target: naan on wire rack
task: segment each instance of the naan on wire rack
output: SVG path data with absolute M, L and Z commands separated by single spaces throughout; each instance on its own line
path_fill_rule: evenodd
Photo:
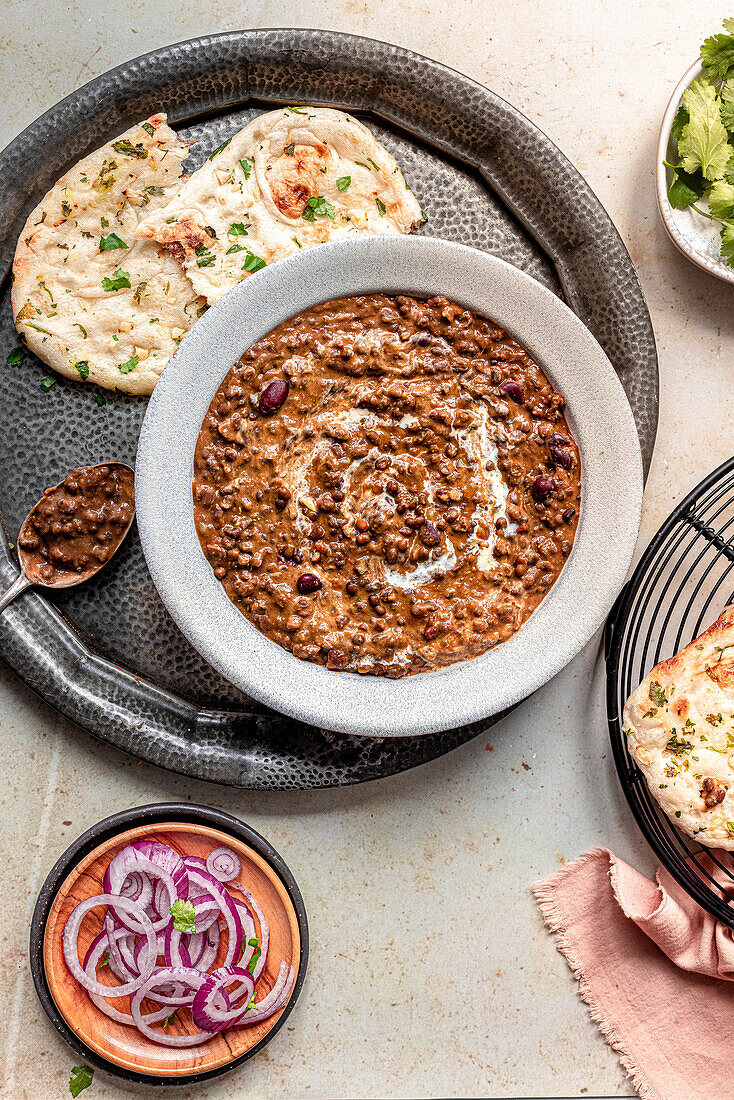
M 28 218 L 17 245 L 13 268 L 12 309 L 15 323 L 30 349 L 54 370 L 77 381 L 82 379 L 103 387 L 138 394 L 150 394 L 164 367 L 205 305 L 173 257 L 153 241 L 134 235 L 142 216 L 166 205 L 179 187 L 183 161 L 188 150 L 166 123 L 165 115 L 158 114 L 135 126 L 75 164 L 51 189 Z
M 630 754 L 643 773 L 652 796 L 680 829 L 703 845 L 734 850 L 734 605 L 729 605 L 713 625 L 678 654 L 657 665 L 630 697 L 624 709 L 624 724 Z
M 362 234 L 410 234 L 425 218 L 394 159 L 363 124 L 344 112 L 322 107 L 286 107 L 259 116 L 215 151 L 200 169 L 194 172 L 167 206 L 150 213 L 139 225 L 138 236 L 152 238 L 173 251 L 195 288 L 210 304 L 258 269 L 296 251 L 331 240 Z

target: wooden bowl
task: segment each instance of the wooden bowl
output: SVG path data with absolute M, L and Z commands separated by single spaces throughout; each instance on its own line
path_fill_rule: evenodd
M 180 804 L 167 804 L 134 809 L 105 820 L 80 837 L 57 862 L 39 895 L 31 931 L 31 964 L 36 987 L 45 1010 L 61 1034 L 89 1062 L 126 1078 L 151 1084 L 181 1084 L 218 1075 L 248 1059 L 273 1037 L 293 1008 L 305 976 L 308 947 L 308 933 L 304 907 L 295 881 L 280 857 L 258 834 L 230 816 L 209 808 Z M 104 869 L 124 845 L 143 839 L 163 842 L 182 854 L 204 857 L 223 844 L 233 849 L 243 862 L 239 877 L 227 886 L 236 897 L 238 881 L 254 894 L 266 914 L 270 929 L 270 946 L 265 970 L 258 983 L 258 1000 L 273 986 L 283 959 L 296 968 L 297 976 L 288 1002 L 281 1012 L 257 1025 L 230 1028 L 191 1048 L 169 1048 L 150 1041 L 133 1027 L 118 1023 L 100 1011 L 68 970 L 63 957 L 62 934 L 67 918 L 80 901 L 103 892 Z M 80 958 L 103 927 L 104 906 L 86 915 L 79 938 Z M 167 1027 L 175 1034 L 196 1031 L 189 1009 L 177 1012 Z M 124 1012 L 131 1011 L 128 996 L 110 1002 Z

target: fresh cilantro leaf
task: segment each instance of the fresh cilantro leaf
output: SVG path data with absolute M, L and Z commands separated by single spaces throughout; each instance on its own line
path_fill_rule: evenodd
M 386 212 L 386 208 L 384 204 L 379 197 L 375 197 L 375 202 L 378 210 L 381 216 L 384 216 Z
M 246 1011 L 254 1010 L 257 1006 L 255 1000 L 255 994 L 253 993 L 245 1008 L 245 1012 Z
M 673 728 L 669 739 L 664 749 L 676 755 L 679 755 L 691 752 L 693 746 L 691 742 L 684 739 L 679 739 L 676 730 Z
M 220 146 L 216 148 L 208 158 L 210 161 L 227 147 L 232 139 L 230 137 L 223 142 Z
M 176 1018 L 177 1014 L 177 1011 L 175 1011 L 166 1017 L 162 1023 L 162 1028 L 165 1029 L 172 1020 Z
M 128 247 L 124 241 L 114 232 L 105 237 L 101 236 L 99 244 L 99 250 L 100 252 L 122 248 L 127 249 Z
M 713 185 L 708 193 L 707 200 L 711 214 L 716 218 L 726 220 L 734 218 L 734 184 L 720 180 Z
M 149 135 L 153 136 L 155 132 L 155 128 L 147 122 L 142 123 L 142 128 L 146 130 Z
M 226 255 L 243 251 L 247 251 L 244 245 L 234 244 L 230 246 L 225 254 Z
M 652 680 L 650 684 L 648 695 L 651 701 L 660 707 L 665 705 L 667 701 L 667 698 L 664 690 L 661 684 L 657 681 Z
M 112 147 L 118 152 L 124 155 L 132 157 L 136 159 L 144 159 L 148 157 L 148 153 L 142 143 L 137 143 L 134 145 L 129 139 L 122 139 L 112 143 Z
M 671 137 L 677 141 L 681 138 L 684 126 L 689 122 L 689 113 L 685 103 L 681 102 L 672 124 L 671 129 Z
M 48 392 L 49 389 L 54 385 L 55 381 L 54 377 L 49 376 L 41 381 L 40 387 L 43 392 Z
M 290 106 L 283 109 L 287 112 L 299 114 L 306 114 L 307 112 L 301 108 Z
M 721 238 L 722 242 L 721 249 L 722 255 L 727 261 L 730 266 L 734 267 L 734 221 L 725 223 L 721 230 Z
M 673 178 L 668 191 L 668 198 L 672 206 L 677 209 L 684 209 L 690 206 L 701 198 L 707 186 L 706 182 L 699 171 L 693 174 L 686 173 L 681 167 L 673 169 Z
M 698 78 L 682 95 L 691 117 L 684 127 L 678 146 L 682 167 L 690 173 L 700 168 L 706 179 L 714 181 L 723 177 L 728 165 L 730 154 L 727 131 L 721 121 L 718 102 L 714 88 L 704 78 Z
M 144 281 L 139 284 L 134 293 L 133 298 L 136 303 L 140 304 L 142 295 L 143 295 L 147 287 L 147 281 Z
M 139 360 L 139 356 L 134 356 L 117 367 L 121 373 L 126 374 L 131 372 L 138 364 Z
M 95 400 L 97 405 L 101 407 L 106 406 L 106 400 L 102 393 L 95 393 Z
M 50 297 L 51 305 L 54 309 L 56 305 L 54 301 L 52 292 L 48 287 L 46 283 L 43 279 L 38 279 L 38 284 L 41 289 Z
M 332 220 L 335 216 L 335 211 L 333 205 L 328 202 L 323 196 L 312 196 L 307 200 L 306 205 L 302 214 L 302 218 L 307 221 L 314 221 L 316 216 L 327 216 Z
M 94 1070 L 86 1065 L 74 1067 L 71 1071 L 69 1086 L 72 1097 L 77 1097 L 79 1093 L 91 1085 L 93 1080 Z
M 714 83 L 718 84 L 725 80 L 729 71 L 734 65 L 734 37 L 730 34 L 717 34 L 705 40 L 701 48 L 701 55 L 704 68 L 708 76 Z
M 87 361 L 79 361 L 74 364 L 75 368 L 83 380 L 87 380 L 89 376 L 89 365 Z
M 215 262 L 215 256 L 211 251 L 207 249 L 205 245 L 201 243 L 195 249 L 197 267 L 206 267 L 213 266 Z
M 19 347 L 12 350 L 8 355 L 6 361 L 8 365 L 14 367 L 23 365 L 24 358 L 23 349 Z
M 99 964 L 99 968 L 104 967 L 109 965 L 109 960 L 110 956 L 109 951 L 105 951 Z
M 243 222 L 239 223 L 232 223 L 228 231 L 228 234 L 234 236 L 248 236 L 248 231 Z
M 107 228 L 109 227 L 109 223 L 108 219 L 103 216 L 101 219 L 100 223 L 102 228 Z
M 173 919 L 173 927 L 178 931 L 188 934 L 195 934 L 195 908 L 192 902 L 187 900 L 178 899 L 170 906 L 170 912 Z
M 351 176 L 344 176 L 337 179 L 336 182 L 337 187 L 340 192 L 343 192 L 347 190 L 351 183 Z
M 255 949 L 248 965 L 247 969 L 250 974 L 253 974 L 258 960 L 262 954 L 258 937 L 253 937 L 248 940 L 248 944 L 254 947 Z
M 252 167 L 252 162 L 246 158 L 242 158 L 239 162 L 244 174 L 245 180 L 249 179 Z
M 266 266 L 266 262 L 260 257 L 248 250 L 246 256 L 245 262 L 242 268 L 243 271 L 247 271 L 253 273 L 260 270 Z
M 113 274 L 113 279 L 105 276 L 102 280 L 102 285 L 104 290 L 109 292 L 131 287 L 129 271 L 128 273 L 119 267 Z
M 720 97 L 720 113 L 722 122 L 729 132 L 734 131 L 734 78 L 730 78 L 723 86 Z

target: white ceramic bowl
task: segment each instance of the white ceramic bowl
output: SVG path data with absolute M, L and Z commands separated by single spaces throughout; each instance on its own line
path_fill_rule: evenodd
M 675 143 L 671 137 L 671 129 L 684 92 L 694 80 L 702 75 L 703 68 L 700 58 L 685 73 L 675 88 L 664 114 L 659 135 L 656 156 L 656 186 L 658 207 L 663 224 L 671 240 L 684 255 L 701 269 L 727 282 L 734 283 L 734 270 L 721 256 L 720 224 L 710 221 L 692 209 L 678 210 L 671 206 L 667 194 L 672 178 L 672 171 L 663 163 L 676 157 Z
M 584 325 L 552 292 L 510 265 L 484 252 L 429 237 L 376 237 L 326 244 L 281 260 L 226 294 L 190 331 L 156 387 L 143 423 L 136 468 L 136 506 L 142 545 L 154 583 L 180 629 L 205 658 L 240 689 L 269 706 L 308 723 L 353 734 L 406 735 L 438 731 L 479 720 L 523 699 L 557 673 L 583 646 L 604 621 L 625 578 L 635 546 L 641 508 L 642 468 L 636 427 L 622 387 L 608 359 Z M 331 297 L 374 291 L 446 296 L 499 322 L 525 345 L 567 400 L 569 421 L 582 455 L 582 509 L 574 548 L 557 582 L 521 630 L 508 641 L 478 658 L 435 671 L 397 680 L 333 671 L 298 659 L 260 633 L 231 603 L 204 556 L 194 528 L 192 498 L 193 454 L 202 420 L 225 374 L 248 346 L 289 316 Z

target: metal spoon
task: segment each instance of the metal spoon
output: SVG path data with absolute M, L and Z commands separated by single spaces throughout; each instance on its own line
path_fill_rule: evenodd
M 0 599 L 0 613 L 19 595 L 34 584 L 49 589 L 58 589 L 71 587 L 82 583 L 98 573 L 112 558 L 126 537 L 135 516 L 134 500 L 129 524 L 115 533 L 114 547 L 105 561 L 91 564 L 83 571 L 77 574 L 63 575 L 51 581 L 46 580 L 39 575 L 37 564 L 33 561 L 32 554 L 24 550 L 18 541 L 16 546 L 21 572 L 16 580 Z M 45 492 L 43 498 L 30 510 L 19 531 L 18 540 L 23 536 L 38 507 L 49 493 L 61 488 L 67 479 L 65 479 Z M 133 471 L 128 465 L 118 462 L 106 462 L 87 467 L 77 468 L 78 472 L 104 467 L 111 469 L 126 470 L 133 476 Z

